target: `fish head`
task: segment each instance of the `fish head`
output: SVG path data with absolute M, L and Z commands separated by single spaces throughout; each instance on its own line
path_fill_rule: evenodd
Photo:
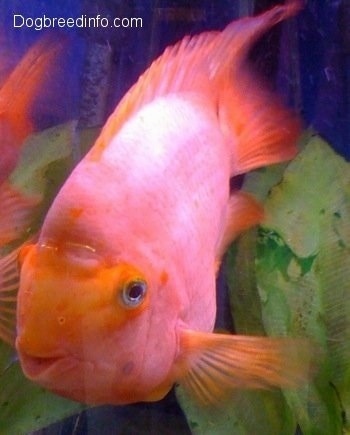
M 150 277 L 134 265 L 123 262 L 111 264 L 100 258 L 89 246 L 58 246 L 54 244 L 36 244 L 24 247 L 19 257 L 21 272 L 17 316 L 17 333 L 16 346 L 23 371 L 28 378 L 60 395 L 85 403 L 98 404 L 104 403 L 121 404 L 134 402 L 159 400 L 168 392 L 173 383 L 170 375 L 172 363 L 175 357 L 176 339 L 174 329 L 165 325 L 161 327 L 152 320 L 150 307 L 155 284 Z

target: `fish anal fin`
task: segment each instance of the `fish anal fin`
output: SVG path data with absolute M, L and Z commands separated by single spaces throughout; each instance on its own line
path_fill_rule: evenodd
M 228 202 L 223 234 L 218 244 L 216 256 L 217 261 L 220 262 L 222 257 L 229 246 L 236 237 L 242 232 L 262 221 L 264 217 L 264 211 L 262 206 L 250 194 L 240 191 L 232 194 Z
M 19 276 L 17 263 L 17 259 L 19 248 L 0 259 L 0 339 L 13 347 L 16 333 L 16 304 L 19 281 Z
M 301 338 L 274 338 L 206 333 L 187 330 L 182 330 L 180 336 L 180 347 L 181 351 L 177 367 L 177 381 L 193 396 L 201 403 L 205 405 L 215 404 L 227 395 L 231 391 L 237 389 L 270 389 L 275 387 L 290 388 L 296 388 L 301 386 L 310 379 L 313 369 L 312 357 L 313 349 L 309 340 Z
M 0 202 L 1 206 L 0 211 L 0 247 L 17 239 L 28 229 L 35 213 L 38 205 L 42 199 L 41 195 L 26 196 L 15 187 L 8 182 L 5 182 L 0 185 Z

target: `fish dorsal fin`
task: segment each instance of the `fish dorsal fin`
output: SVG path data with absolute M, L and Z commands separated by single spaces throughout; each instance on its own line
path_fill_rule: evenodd
M 42 198 L 41 195 L 29 196 L 24 195 L 8 182 L 0 183 L 0 247 L 5 245 L 19 238 L 28 228 L 31 222 L 39 204 Z
M 17 249 L 0 259 L 0 339 L 8 344 L 14 346 L 16 326 L 16 302 L 19 283 L 19 276 L 17 264 L 17 258 L 19 249 Z
M 220 123 L 223 131 L 232 145 L 232 175 L 240 174 L 259 167 L 287 160 L 293 158 L 297 152 L 296 143 L 300 133 L 300 122 L 296 114 L 285 108 L 279 99 L 251 69 L 246 59 L 249 50 L 259 37 L 270 28 L 279 22 L 297 13 L 302 7 L 302 1 L 289 1 L 284 5 L 279 5 L 256 17 L 243 19 L 228 26 L 224 31 L 228 37 L 234 37 L 236 55 L 231 61 L 231 66 L 226 67 L 228 60 L 220 65 L 222 73 L 219 77 L 220 81 L 220 93 L 218 106 Z M 221 56 L 218 51 L 217 56 Z
M 227 208 L 224 226 L 224 232 L 218 244 L 216 255 L 216 259 L 218 263 L 220 262 L 222 257 L 231 243 L 240 233 L 261 222 L 264 217 L 264 211 L 262 206 L 249 194 L 242 191 L 231 194 Z
M 0 90 L 0 115 L 4 115 L 12 127 L 14 138 L 19 144 L 31 133 L 33 129 L 30 120 L 29 111 L 34 100 L 38 95 L 45 91 L 43 83 L 49 76 L 50 68 L 58 52 L 63 49 L 64 41 L 62 38 L 57 39 L 52 35 L 47 35 L 42 38 L 30 48 L 18 64 L 4 83 Z
M 219 32 L 212 31 L 202 33 L 193 37 L 187 36 L 173 46 L 167 47 L 161 56 L 155 60 L 147 70 L 140 76 L 138 80 L 130 89 L 121 100 L 116 108 L 109 118 L 89 155 L 93 160 L 98 159 L 100 155 L 107 146 L 112 137 L 116 135 L 126 121 L 134 115 L 138 110 L 158 97 L 177 92 L 195 91 L 201 88 L 206 92 L 210 91 L 208 74 L 208 63 L 207 59 L 210 55 Z
M 186 330 L 180 332 L 180 356 L 177 362 L 176 370 L 177 381 L 181 383 L 191 395 L 204 404 L 212 404 L 222 399 L 230 390 L 251 388 L 256 389 L 269 389 L 274 387 L 295 388 L 304 384 L 311 376 L 313 348 L 308 339 L 275 338 L 206 333 Z
M 219 106 L 219 116 L 222 128 L 226 132 L 228 139 L 232 138 L 231 169 L 231 175 L 238 175 L 260 167 L 292 159 L 297 153 L 297 141 L 300 134 L 301 126 L 299 118 L 292 112 L 284 107 L 277 96 L 259 84 L 259 79 L 255 78 L 251 71 L 242 69 L 240 75 L 240 86 L 235 89 L 227 88 L 222 94 Z M 237 106 L 240 110 L 232 110 Z
M 236 113 L 240 108 L 241 99 L 248 98 L 240 91 L 241 81 L 250 82 L 243 66 L 247 53 L 253 44 L 264 32 L 277 23 L 295 14 L 300 8 L 300 0 L 295 0 L 284 5 L 277 6 L 264 14 L 232 22 L 221 32 L 207 32 L 191 37 L 186 37 L 172 47 L 168 47 L 160 57 L 156 60 L 122 99 L 108 120 L 89 155 L 92 160 L 97 160 L 110 141 L 118 132 L 125 122 L 142 107 L 156 98 L 172 93 L 196 92 L 208 96 L 213 110 L 219 110 L 223 131 L 231 136 L 237 136 L 243 122 L 247 125 L 246 129 L 256 126 L 251 118 L 255 118 L 257 113 L 252 113 L 249 105 L 243 114 L 249 117 L 243 120 L 239 115 L 232 118 L 228 115 L 233 107 Z M 258 96 L 264 101 L 258 104 L 260 108 L 270 102 L 270 94 Z M 238 92 L 239 97 L 234 100 L 239 104 L 234 107 L 229 98 Z M 257 92 L 248 93 L 248 97 L 256 97 Z M 236 163 L 236 171 L 243 172 Z M 246 164 L 242 166 L 251 168 L 253 164 Z M 285 155 L 291 156 L 291 151 Z

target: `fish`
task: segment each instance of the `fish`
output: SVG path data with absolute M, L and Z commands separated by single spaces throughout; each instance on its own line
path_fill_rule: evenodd
M 9 178 L 19 161 L 22 148 L 26 138 L 34 131 L 34 126 L 31 120 L 31 109 L 36 99 L 46 91 L 45 87 L 49 74 L 52 74 L 52 68 L 59 52 L 63 45 L 62 40 L 57 42 L 50 36 L 46 36 L 35 43 L 27 52 L 7 78 L 3 79 L 0 91 L 0 199 L 1 206 L 0 215 L 0 248 L 20 237 L 28 226 L 38 205 L 42 199 L 42 195 L 27 195 L 14 185 Z
M 301 122 L 255 75 L 247 59 L 251 47 L 261 35 L 279 22 L 295 15 L 301 8 L 300 1 L 290 1 L 256 16 L 233 21 L 221 31 L 212 31 L 186 37 L 166 50 L 146 71 L 122 99 L 107 121 L 92 148 L 73 170 L 54 200 L 46 216 L 37 241 L 22 248 L 19 254 L 20 283 L 18 296 L 16 349 L 23 372 L 27 378 L 56 394 L 88 404 L 124 404 L 161 400 L 175 384 L 180 384 L 203 405 L 216 403 L 233 390 L 244 388 L 297 388 L 309 379 L 311 351 L 308 339 L 301 337 L 266 337 L 216 333 L 214 329 L 216 310 L 216 275 L 226 249 L 241 232 L 262 221 L 264 214 L 262 206 L 250 195 L 230 186 L 231 179 L 256 168 L 291 159 L 296 155 Z
M 0 258 L 0 336 L 2 340 L 10 346 L 14 346 L 16 334 L 16 305 L 17 299 L 16 295 L 18 289 L 19 273 L 17 265 L 17 258 L 21 248 L 17 248 Z
M 51 36 L 47 36 L 38 40 L 27 52 L 3 84 L 0 90 L 0 123 L 1 143 L 0 148 L 2 157 L 0 163 L 0 183 L 4 182 L 8 177 L 15 167 L 19 158 L 19 154 L 24 141 L 34 129 L 30 111 L 36 98 L 44 93 L 44 89 L 45 81 L 52 72 L 52 67 L 56 58 L 63 45 L 61 41 L 55 41 Z
M 0 187 L 0 202 L 1 206 L 0 213 L 0 248 L 18 239 L 30 225 L 38 205 L 39 205 L 43 196 L 39 194 L 35 195 L 27 195 L 23 193 L 9 182 L 5 182 Z
M 14 346 L 16 333 L 16 298 L 19 277 L 17 267 L 17 258 L 20 248 L 9 250 L 8 246 L 27 234 L 42 199 L 42 194 L 27 194 L 14 184 L 10 177 L 20 159 L 21 151 L 26 139 L 36 129 L 31 119 L 31 109 L 38 97 L 43 95 L 46 91 L 47 79 L 53 72 L 54 61 L 63 46 L 63 39 L 56 41 L 50 36 L 46 36 L 37 41 L 25 54 L 10 74 L 6 78 L 1 73 L 0 106 L 0 201 L 1 206 L 0 211 L 0 339 L 8 344 Z M 6 55 L 2 53 L 1 58 L 2 63 L 1 67 L 6 70 Z M 1 34 L 1 42 L 4 43 L 5 39 Z

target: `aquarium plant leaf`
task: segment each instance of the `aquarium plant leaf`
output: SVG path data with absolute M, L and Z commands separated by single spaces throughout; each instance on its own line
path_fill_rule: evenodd
M 82 410 L 82 405 L 59 397 L 45 391 L 24 378 L 16 358 L 16 354 L 13 348 L 0 341 L 0 435 L 6 435 L 27 434 Z M 30 136 L 26 142 L 18 166 L 12 174 L 9 182 L 27 196 L 41 195 L 43 199 L 37 212 L 33 215 L 31 224 L 32 230 L 28 229 L 28 233 L 24 235 L 24 240 L 34 231 L 40 227 L 42 219 L 60 186 L 69 173 L 72 167 L 72 150 L 75 138 L 75 122 L 70 122 Z M 2 258 L 14 249 L 12 244 L 4 248 L 1 254 Z M 10 296 L 16 297 L 17 288 L 14 284 Z
M 350 165 L 339 156 L 319 137 L 314 136 L 296 159 L 288 166 L 281 183 L 273 188 L 265 204 L 266 220 L 260 231 L 257 246 L 256 273 L 262 308 L 262 316 L 265 329 L 269 335 L 299 335 L 308 336 L 318 343 L 323 353 L 320 359 L 318 376 L 303 391 L 284 394 L 292 408 L 304 433 L 339 434 L 344 430 L 349 430 L 350 406 L 349 396 L 350 386 L 350 200 Z
M 269 435 L 274 433 L 279 434 L 294 435 L 296 424 L 294 419 L 291 413 L 286 406 L 283 396 L 280 391 L 276 390 L 272 391 L 260 390 L 237 390 L 227 397 L 224 402 L 217 403 L 215 406 L 205 407 L 200 405 L 189 396 L 187 395 L 185 390 L 179 386 L 176 390 L 176 396 L 185 414 L 192 434 L 197 435 L 229 435 L 233 434 L 238 435 L 249 435 L 254 434 Z
M 281 391 L 237 390 L 223 402 L 218 404 L 214 407 L 201 407 L 187 395 L 180 385 L 177 389 L 177 397 L 184 412 L 193 434 L 204 435 L 216 434 L 221 435 L 244 435 L 257 434 L 264 435 L 277 434 L 294 435 L 297 425 L 296 421 Z M 261 304 L 256 282 L 255 269 L 256 243 L 257 231 L 253 230 L 245 233 L 229 250 L 226 257 L 226 271 L 232 308 L 234 312 L 235 327 L 242 334 L 266 335 L 262 319 Z M 269 189 L 281 179 L 285 165 L 274 165 L 268 170 L 263 169 L 253 172 L 244 187 L 261 199 L 265 197 Z
M 177 394 L 194 434 L 242 434 L 255 433 L 264 434 L 279 433 L 294 435 L 298 426 L 298 433 L 305 435 L 321 434 L 338 435 L 350 432 L 350 230 L 350 165 L 339 156 L 318 136 L 309 133 L 305 137 L 305 146 L 297 158 L 285 168 L 281 166 L 275 166 L 248 174 L 243 187 L 265 202 L 266 218 L 263 225 L 244 234 L 230 249 L 226 257 L 226 271 L 235 326 L 237 333 L 258 335 L 307 336 L 315 346 L 315 358 L 318 362 L 318 370 L 308 384 L 294 391 L 236 391 L 228 401 L 214 409 L 204 409 L 196 405 L 179 387 Z M 272 409 L 278 410 L 275 414 L 267 411 Z
M 0 343 L 0 435 L 25 435 L 32 431 L 39 429 L 51 423 L 83 410 L 83 405 L 61 398 L 42 389 L 25 379 L 16 360 L 16 356 L 12 348 L 1 342 Z
M 44 199 L 42 205 L 42 210 L 46 211 L 56 193 L 70 172 L 73 166 L 73 154 L 76 137 L 76 121 L 71 121 L 64 124 L 56 126 L 30 136 L 27 140 L 25 144 L 18 164 L 11 176 L 10 181 L 25 194 L 30 195 L 44 195 Z
M 2 198 L 5 208 L 2 215 L 3 231 L 0 235 L 0 256 L 7 254 L 31 235 L 38 230 L 43 218 L 57 191 L 72 168 L 72 146 L 75 136 L 75 122 L 70 122 L 29 136 L 23 147 L 19 161 L 8 181 L 1 186 L 7 186 L 3 193 Z

